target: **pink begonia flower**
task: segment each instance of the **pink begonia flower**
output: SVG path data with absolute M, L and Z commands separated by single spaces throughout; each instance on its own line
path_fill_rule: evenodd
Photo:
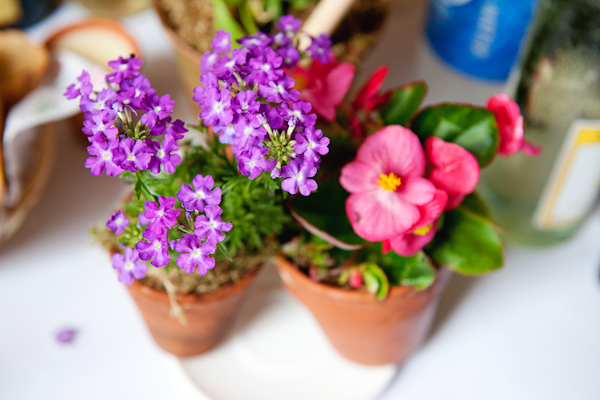
M 354 230 L 360 237 L 373 242 L 386 240 L 407 232 L 421 220 L 424 209 L 436 198 L 437 190 L 433 183 L 422 177 L 425 169 L 425 153 L 416 135 L 408 129 L 400 126 L 390 125 L 376 132 L 367 138 L 358 150 L 355 160 L 343 167 L 339 183 L 351 194 L 346 201 L 346 212 Z
M 466 195 L 474 191 L 480 176 L 480 169 L 476 158 L 468 151 L 462 147 L 456 144 L 448 142 L 436 137 L 428 137 L 425 142 L 425 148 L 427 159 L 431 168 L 427 177 L 434 185 L 447 193 L 449 197 L 445 210 L 451 210 L 460 204 Z
M 520 112 L 519 106 L 507 95 L 503 93 L 499 93 L 490 97 L 486 106 L 494 115 L 499 129 L 500 141 L 498 153 L 503 156 L 510 156 L 515 154 L 519 151 L 523 151 L 530 156 L 535 156 L 541 153 L 541 147 L 533 145 L 524 139 L 524 128 L 523 117 Z
M 392 250 L 402 256 L 410 257 L 416 254 L 426 245 L 432 240 L 435 234 L 439 220 L 436 220 L 429 224 L 410 232 L 385 241 L 382 244 L 382 253 L 384 254 Z
M 351 287 L 355 289 L 360 289 L 363 285 L 363 280 L 361 272 L 359 269 L 355 269 L 351 271 L 350 276 L 348 282 Z
M 297 66 L 293 77 L 297 80 L 296 88 L 301 91 L 300 99 L 307 101 L 311 103 L 315 112 L 327 120 L 334 121 L 336 113 L 336 108 L 342 101 L 351 86 L 355 72 L 355 67 L 347 62 L 339 63 L 335 61 L 324 64 L 317 61 L 313 61 L 308 71 Z

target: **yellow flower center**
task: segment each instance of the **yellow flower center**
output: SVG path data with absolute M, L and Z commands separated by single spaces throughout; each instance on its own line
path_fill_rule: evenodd
M 419 228 L 414 231 L 413 230 L 413 234 L 420 236 L 423 236 L 427 234 L 431 229 L 433 224 L 430 224 L 423 227 Z
M 382 173 L 377 181 L 377 182 L 382 189 L 386 191 L 395 191 L 397 188 L 401 183 L 401 179 L 393 173 L 391 173 L 387 175 Z

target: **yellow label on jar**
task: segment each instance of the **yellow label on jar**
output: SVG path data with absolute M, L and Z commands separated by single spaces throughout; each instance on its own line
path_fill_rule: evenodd
M 600 121 L 578 119 L 572 123 L 566 138 L 537 207 L 533 217 L 534 226 L 540 229 L 557 229 L 568 228 L 580 221 L 593 207 L 600 191 Z

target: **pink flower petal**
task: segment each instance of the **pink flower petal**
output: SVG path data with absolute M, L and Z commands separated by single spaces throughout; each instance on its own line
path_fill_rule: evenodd
M 428 203 L 423 206 L 419 207 L 421 214 L 421 219 L 410 229 L 413 230 L 417 229 L 428 225 L 438 218 L 444 210 L 448 201 L 449 197 L 447 193 L 441 189 L 437 189 L 434 198 Z
M 329 99 L 333 103 L 334 107 L 341 103 L 348 91 L 353 81 L 355 73 L 355 67 L 351 64 L 346 62 L 338 65 L 330 71 L 325 80 Z
M 487 107 L 494 115 L 499 130 L 500 138 L 498 153 L 503 156 L 510 156 L 515 154 L 519 151 L 524 151 L 526 154 L 534 156 L 539 154 L 542 149 L 525 141 L 524 136 L 523 118 L 520 112 L 519 106 L 507 95 L 503 93 L 499 93 L 490 97 L 488 100 Z
M 305 101 L 307 101 L 312 104 L 312 109 L 320 116 L 324 118 L 329 121 L 334 121 L 336 113 L 335 110 L 335 104 L 326 96 L 328 95 L 320 91 L 307 89 L 301 92 L 300 98 Z
M 427 158 L 433 167 L 428 177 L 437 187 L 444 190 L 450 195 L 462 195 L 470 193 L 475 189 L 479 178 L 480 170 L 476 158 L 469 152 L 462 147 L 453 143 L 447 142 L 436 137 L 429 137 L 425 143 Z
M 464 199 L 466 195 L 452 195 L 454 196 L 449 196 L 449 198 L 446 206 L 445 211 L 449 211 L 457 207 L 461 204 Z
M 366 163 L 359 161 L 353 161 L 342 168 L 340 179 L 341 186 L 347 191 L 351 193 L 358 193 L 375 190 L 379 188 L 377 180 L 383 171 L 379 169 L 379 165 Z
M 436 193 L 436 187 L 432 182 L 424 178 L 418 177 L 413 177 L 404 180 L 397 190 L 399 196 L 411 203 L 418 206 L 422 206 L 430 202 L 434 197 Z
M 422 176 L 425 169 L 425 154 L 422 146 L 417 136 L 410 130 L 401 126 L 391 125 L 383 128 L 366 138 L 357 153 L 356 159 L 361 161 L 367 164 L 378 165 L 380 170 L 386 174 L 393 173 L 402 178 L 414 176 Z
M 404 200 L 394 192 L 386 192 L 380 189 L 377 189 L 373 191 L 350 195 L 346 202 L 346 212 L 353 228 L 357 235 L 369 241 L 375 242 L 384 240 L 403 233 L 413 226 L 420 218 L 420 211 L 416 206 Z
M 382 66 L 375 71 L 371 76 L 367 82 L 362 86 L 355 98 L 352 104 L 354 109 L 363 109 L 368 102 L 375 96 L 381 87 L 387 75 L 389 68 L 386 66 Z
M 410 257 L 416 254 L 427 244 L 432 240 L 436 232 L 438 221 L 437 219 L 426 234 L 422 235 L 412 233 L 412 232 L 397 236 L 384 242 L 383 249 L 390 249 L 390 248 L 398 254 L 402 256 Z

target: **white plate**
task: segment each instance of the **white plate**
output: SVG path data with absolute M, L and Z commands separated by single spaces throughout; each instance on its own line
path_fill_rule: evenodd
M 397 367 L 390 365 L 373 367 L 360 365 L 347 360 L 338 354 L 331 345 L 310 312 L 287 293 L 282 287 L 274 267 L 268 266 L 263 269 L 253 284 L 241 309 L 235 326 L 231 334 L 219 347 L 204 355 L 179 359 L 184 372 L 203 395 L 214 400 L 260 399 L 293 400 L 321 399 L 372 400 L 380 394 L 395 375 Z

